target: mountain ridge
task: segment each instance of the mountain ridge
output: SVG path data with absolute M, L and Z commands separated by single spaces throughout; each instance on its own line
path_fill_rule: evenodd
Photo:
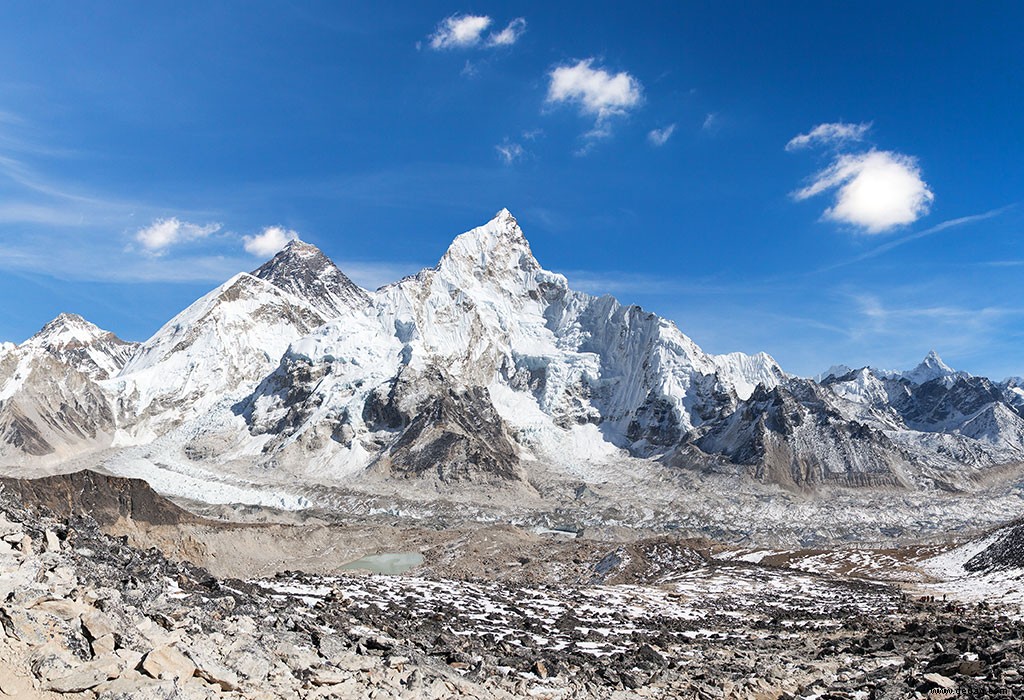
M 97 449 L 122 470 L 157 461 L 208 479 L 246 480 L 254 468 L 306 483 L 356 483 L 366 479 L 431 482 L 442 491 L 457 483 L 489 484 L 535 494 L 535 469 L 588 473 L 586 465 L 652 459 L 669 468 L 707 469 L 724 460 L 752 479 L 799 489 L 826 485 L 919 489 L 935 482 L 966 490 L 988 468 L 1024 461 L 1024 391 L 1011 381 L 996 383 L 949 368 L 933 350 L 912 370 L 902 372 L 834 367 L 817 381 L 790 376 L 767 353 L 708 355 L 671 321 L 634 306 L 572 290 L 565 276 L 543 269 L 515 217 L 504 208 L 491 221 L 457 236 L 435 266 L 373 291 L 361 290 L 315 246 L 295 240 L 251 273 L 239 273 L 179 313 L 143 344 L 130 344 L 105 375 L 79 369 L 74 392 L 89 399 L 75 411 L 67 401 L 41 410 L 43 394 L 61 396 L 61 372 L 55 364 L 32 390 L 6 389 L 18 375 L 15 358 L 22 346 L 0 347 L 0 410 L 7 427 L 0 456 L 9 463 L 27 454 L 57 463 Z M 60 315 L 30 347 L 62 347 L 91 338 L 117 338 L 77 317 Z

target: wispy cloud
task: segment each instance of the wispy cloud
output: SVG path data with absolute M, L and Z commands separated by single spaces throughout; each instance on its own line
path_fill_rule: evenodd
M 865 152 L 853 153 L 836 153 L 831 164 L 813 176 L 810 183 L 791 195 L 799 202 L 831 190 L 835 192 L 834 204 L 823 212 L 823 218 L 856 227 L 867 234 L 877 234 L 910 224 L 929 213 L 935 195 L 924 180 L 917 159 L 904 153 L 872 149 Z M 863 141 L 872 124 L 868 122 L 858 123 L 835 122 L 819 124 L 807 132 L 794 137 L 784 146 L 787 152 L 813 147 L 827 147 L 837 150 L 852 143 Z
M 998 260 L 985 262 L 979 264 L 988 267 L 1020 267 L 1024 266 L 1024 260 L 1018 259 L 1011 260 Z
M 948 229 L 969 225 L 997 217 L 1013 209 L 1017 205 L 1013 204 L 981 213 L 950 219 L 930 227 L 881 244 L 851 259 L 820 268 L 814 271 L 817 273 L 829 271 L 861 262 L 881 255 L 898 247 L 919 239 L 934 235 Z
M 616 295 L 673 296 L 687 294 L 710 295 L 734 295 L 748 293 L 765 293 L 779 289 L 781 281 L 754 280 L 739 286 L 734 280 L 702 279 L 683 278 L 652 274 L 610 270 L 604 271 L 582 270 L 564 270 L 560 272 L 565 275 L 573 289 L 599 296 L 607 294 Z
M 512 20 L 506 27 L 499 32 L 491 34 L 487 40 L 487 45 L 491 47 L 513 46 L 525 32 L 526 28 L 526 20 L 521 17 Z
M 525 150 L 520 144 L 506 140 L 504 142 L 495 146 L 499 158 L 507 165 L 511 164 L 522 159 L 525 154 Z
M 932 349 L 949 356 L 970 355 L 986 344 L 1003 335 L 1005 324 L 1024 318 L 1024 306 L 1004 305 L 980 305 L 968 303 L 914 303 L 914 299 L 886 300 L 877 294 L 859 293 L 850 296 L 853 308 L 848 335 L 851 342 L 877 353 L 879 348 L 888 348 L 891 354 L 904 359 L 893 364 L 905 367 Z
M 551 104 L 573 104 L 578 106 L 581 114 L 595 119 L 594 127 L 584 134 L 584 139 L 589 142 L 577 153 L 581 155 L 588 152 L 594 141 L 611 136 L 611 119 L 627 114 L 642 103 L 642 86 L 634 76 L 624 71 L 614 74 L 603 69 L 593 67 L 594 59 L 588 58 L 571 65 L 558 66 L 549 72 L 549 85 L 546 101 Z
M 453 15 L 443 19 L 429 39 L 429 46 L 435 50 L 465 48 L 479 44 L 486 29 L 492 24 L 492 20 L 489 16 L 477 15 Z
M 439 23 L 434 32 L 428 39 L 430 48 L 437 50 L 466 49 L 476 47 L 495 48 L 512 46 L 520 39 L 526 29 L 526 20 L 521 17 L 513 19 L 500 31 L 490 33 L 485 38 L 485 33 L 495 21 L 488 15 L 454 14 L 446 18 Z
M 173 246 L 183 243 L 204 238 L 221 230 L 223 226 L 219 223 L 197 224 L 181 220 L 176 217 L 158 219 L 136 232 L 134 238 L 149 254 L 160 255 Z
M 84 215 L 70 208 L 26 202 L 9 202 L 0 205 L 0 224 L 35 224 L 48 226 L 75 227 L 85 225 Z
M 22 159 L 0 154 L 0 181 L 8 182 L 8 187 L 0 189 L 11 217 L 8 223 L 52 223 L 56 221 L 75 222 L 79 225 L 91 223 L 107 223 L 127 215 L 139 208 L 140 204 L 83 191 L 79 188 L 67 185 L 54 178 L 42 174 Z
M 117 251 L 102 247 L 87 247 L 55 246 L 47 250 L 23 246 L 0 246 L 0 270 L 22 273 L 32 273 L 67 281 L 108 282 L 201 282 L 220 283 L 237 273 L 252 268 L 251 258 L 206 254 L 175 257 L 171 260 L 155 256 L 126 255 L 116 258 Z
M 549 73 L 549 85 L 547 101 L 553 103 L 569 103 L 578 105 L 582 114 L 596 117 L 599 121 L 626 113 L 641 103 L 642 95 L 640 82 L 626 71 L 613 74 L 601 68 L 593 68 L 594 58 L 588 58 L 571 65 L 558 66 Z
M 677 124 L 673 123 L 665 127 L 658 129 L 654 129 L 649 132 L 647 137 L 649 142 L 656 147 L 660 147 L 665 145 L 671 137 L 675 130 Z
M 855 123 L 835 122 L 819 124 L 807 132 L 793 137 L 785 146 L 785 151 L 793 151 L 809 147 L 813 145 L 826 145 L 833 146 L 862 141 L 872 126 L 871 122 L 861 123 Z

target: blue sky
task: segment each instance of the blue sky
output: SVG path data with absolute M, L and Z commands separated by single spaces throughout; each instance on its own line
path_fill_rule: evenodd
M 293 233 L 323 248 L 356 282 L 373 287 L 435 263 L 453 237 L 507 206 L 517 216 L 543 266 L 566 274 L 575 288 L 618 296 L 670 318 L 708 351 L 768 351 L 790 372 L 812 375 L 834 363 L 907 368 L 934 347 L 954 367 L 999 378 L 1024 372 L 1024 267 L 1022 151 L 1024 147 L 1024 55 L 1019 48 L 1024 9 L 1013 3 L 474 3 L 37 3 L 3 4 L 0 18 L 0 339 L 22 341 L 60 311 L 74 311 L 128 339 L 145 339 L 173 314 L 236 271 L 251 269 Z

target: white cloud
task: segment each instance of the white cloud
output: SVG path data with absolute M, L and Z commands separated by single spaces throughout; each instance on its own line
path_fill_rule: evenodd
M 853 142 L 862 141 L 872 126 L 871 122 L 858 124 L 839 122 L 833 123 L 823 123 L 816 126 L 808 132 L 794 137 L 786 144 L 785 150 L 790 151 L 797 150 L 815 145 L 835 145 Z
M 481 45 L 488 48 L 508 47 L 514 45 L 525 32 L 527 23 L 523 17 L 512 19 L 505 28 L 496 32 L 491 32 L 484 41 L 484 33 L 493 23 L 492 17 L 484 15 L 463 15 L 455 14 L 444 19 L 429 38 L 429 46 L 435 50 L 472 48 Z
M 526 152 L 520 144 L 513 142 L 506 141 L 494 147 L 499 157 L 505 164 L 510 164 L 523 158 Z
M 436 50 L 470 47 L 480 43 L 483 33 L 492 24 L 492 20 L 489 16 L 467 15 L 452 15 L 441 22 L 430 39 L 430 47 Z
M 213 223 L 201 225 L 179 220 L 175 217 L 158 219 L 148 226 L 138 230 L 134 237 L 149 253 L 160 254 L 168 248 L 176 244 L 204 238 L 218 231 L 222 228 L 220 223 Z
M 661 129 L 653 129 L 648 134 L 648 139 L 651 144 L 657 147 L 663 146 L 671 137 L 676 127 L 675 122 Z
M 550 80 L 547 101 L 553 103 L 569 103 L 578 104 L 582 113 L 596 117 L 599 124 L 598 131 L 603 132 L 600 125 L 610 117 L 624 114 L 641 103 L 641 85 L 633 76 L 624 71 L 614 75 L 602 69 L 592 67 L 593 58 L 578 61 L 575 65 L 560 66 L 552 70 L 549 75 Z
M 244 249 L 249 253 L 256 256 L 265 257 L 273 255 L 282 249 L 291 241 L 299 240 L 299 235 L 296 231 L 277 226 L 271 226 L 263 229 L 261 233 L 255 236 L 244 236 Z
M 860 227 L 868 233 L 880 233 L 898 226 L 909 224 L 928 213 L 934 195 L 923 180 L 916 159 L 902 154 L 885 151 L 870 151 L 862 154 L 846 154 L 838 156 L 829 167 L 815 175 L 812 183 L 793 194 L 795 199 L 804 200 L 831 189 L 836 189 L 835 203 L 823 213 L 826 218 Z
M 525 31 L 526 27 L 526 20 L 521 17 L 512 20 L 504 29 L 499 32 L 490 34 L 487 41 L 487 46 L 492 47 L 510 46 L 516 43 Z
M 705 131 L 712 132 L 717 131 L 720 125 L 720 119 L 718 113 L 708 113 L 705 118 L 702 124 L 702 129 Z

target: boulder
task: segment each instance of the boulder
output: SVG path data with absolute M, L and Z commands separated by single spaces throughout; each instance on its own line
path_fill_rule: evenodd
M 149 652 L 142 661 L 142 668 L 147 674 L 156 679 L 171 679 L 178 678 L 185 679 L 194 675 L 196 667 L 192 660 L 187 657 L 174 646 L 163 646 Z
M 94 609 L 90 609 L 83 613 L 81 619 L 83 628 L 92 640 L 98 639 L 102 637 L 114 635 L 117 631 L 113 622 L 106 614 Z
M 188 655 L 196 667 L 196 675 L 201 678 L 225 691 L 237 691 L 241 683 L 239 675 L 228 667 L 218 659 L 216 654 L 209 649 L 196 647 L 188 649 Z
M 69 674 L 47 680 L 41 684 L 43 689 L 61 693 L 79 693 L 93 688 L 110 679 L 118 677 L 123 668 L 116 658 L 107 657 L 75 667 Z
M 108 655 L 112 655 L 115 651 L 116 645 L 116 641 L 113 634 L 107 634 L 92 640 L 91 645 L 92 652 L 94 657 L 102 657 Z

